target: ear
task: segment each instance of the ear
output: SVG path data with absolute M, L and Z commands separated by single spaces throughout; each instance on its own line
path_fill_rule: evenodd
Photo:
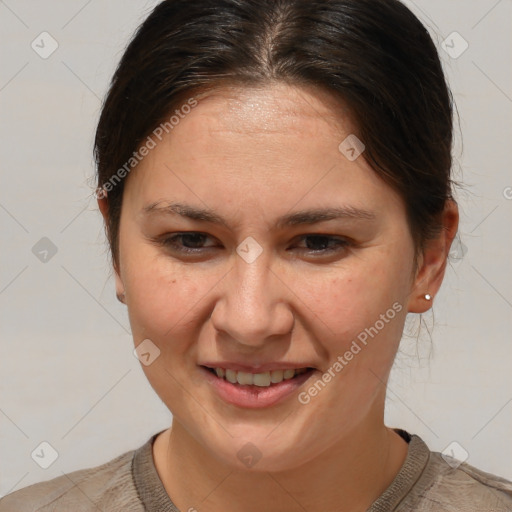
M 449 253 L 452 242 L 456 235 L 459 221 L 459 216 L 457 204 L 452 200 L 447 200 L 442 216 L 442 227 L 437 237 L 426 242 L 424 250 L 419 258 L 418 267 L 409 298 L 407 308 L 407 312 L 420 313 L 426 312 L 432 306 L 432 300 L 425 299 L 425 294 L 429 294 L 433 298 L 439 290 L 443 280 L 446 268 Z
M 97 195 L 98 206 L 103 218 L 105 226 L 108 230 L 108 213 L 109 207 L 108 200 L 106 196 L 106 192 L 103 192 Z M 121 277 L 120 272 L 116 265 L 114 265 L 115 286 L 117 298 L 121 302 L 125 303 L 125 290 L 123 282 Z

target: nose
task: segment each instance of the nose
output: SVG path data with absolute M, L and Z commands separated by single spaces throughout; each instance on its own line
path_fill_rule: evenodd
M 269 260 L 263 252 L 253 263 L 248 263 L 238 256 L 234 266 L 223 281 L 224 287 L 211 315 L 211 320 L 216 330 L 235 340 L 242 345 L 257 347 L 264 345 L 269 338 L 288 334 L 293 328 L 294 319 L 289 300 L 293 294 L 284 281 L 271 269 Z

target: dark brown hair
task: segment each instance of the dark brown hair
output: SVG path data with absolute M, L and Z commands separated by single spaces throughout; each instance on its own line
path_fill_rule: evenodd
M 350 110 L 357 134 L 366 146 L 364 157 L 380 177 L 397 191 L 405 202 L 410 229 L 417 251 L 421 251 L 423 243 L 440 230 L 439 219 L 447 199 L 451 199 L 452 99 L 435 46 L 425 27 L 406 6 L 396 0 L 167 0 L 159 4 L 138 29 L 119 63 L 103 106 L 95 138 L 95 152 L 99 187 L 105 187 L 126 164 L 155 127 L 166 120 L 183 101 L 200 91 L 227 85 L 260 86 L 274 82 L 296 85 L 313 85 L 331 92 Z M 108 187 L 108 221 L 106 226 L 114 267 L 119 268 L 118 235 L 124 181 L 118 179 L 114 186 Z

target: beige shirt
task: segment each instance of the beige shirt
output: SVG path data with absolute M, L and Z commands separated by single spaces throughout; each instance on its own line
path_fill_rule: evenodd
M 103 465 L 70 473 L 46 482 L 35 484 L 15 492 L 0 500 L 0 512 L 115 512 L 180 512 L 167 494 L 155 468 L 152 452 L 152 444 L 158 434 L 154 434 L 142 447 L 119 456 Z M 409 444 L 407 456 L 401 469 L 386 491 L 374 502 L 367 512 L 512 512 L 512 482 L 479 470 L 466 463 L 457 466 L 454 460 L 446 461 L 438 452 L 431 452 L 421 438 L 396 428 L 396 430 Z

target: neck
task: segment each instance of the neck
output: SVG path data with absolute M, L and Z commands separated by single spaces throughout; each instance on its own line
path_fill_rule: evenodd
M 408 445 L 398 434 L 381 424 L 360 425 L 329 449 L 302 466 L 289 471 L 267 472 L 244 471 L 221 465 L 217 459 L 188 433 L 179 422 L 173 421 L 172 427 L 158 436 L 154 443 L 153 452 L 157 471 L 169 496 L 180 510 L 211 512 L 224 511 L 267 512 L 298 511 L 319 512 L 327 510 L 336 510 L 342 512 L 364 512 L 388 487 L 400 469 L 406 457 Z

